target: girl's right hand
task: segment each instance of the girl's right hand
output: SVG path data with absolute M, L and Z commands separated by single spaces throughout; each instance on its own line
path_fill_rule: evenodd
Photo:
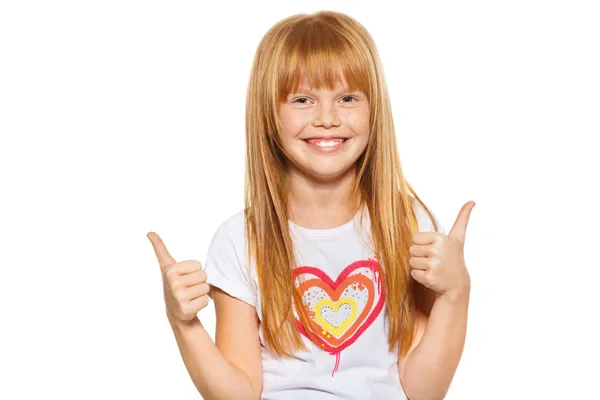
M 208 283 L 206 283 L 207 275 L 202 269 L 201 262 L 194 260 L 189 260 L 178 262 L 171 256 L 161 238 L 154 231 L 146 234 L 153 246 L 162 274 L 164 298 L 166 306 L 166 310 L 169 317 L 184 322 L 189 322 L 195 317 L 200 310 L 207 306 L 209 300 L 208 295 L 210 288 Z

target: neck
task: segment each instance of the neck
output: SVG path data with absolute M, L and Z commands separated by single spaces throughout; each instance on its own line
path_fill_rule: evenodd
M 289 171 L 288 180 L 288 211 L 290 220 L 301 226 L 317 229 L 327 229 L 341 225 L 350 220 L 354 215 L 360 202 L 360 192 L 354 199 L 351 195 L 356 174 L 355 168 L 349 168 L 346 174 L 335 181 L 327 182 L 315 180 L 295 169 Z

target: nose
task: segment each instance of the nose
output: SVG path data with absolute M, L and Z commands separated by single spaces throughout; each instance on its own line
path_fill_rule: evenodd
M 329 128 L 332 126 L 340 126 L 339 116 L 337 111 L 334 106 L 326 104 L 322 104 L 318 109 L 317 113 L 313 121 L 313 125 L 318 126 L 322 126 L 325 128 Z

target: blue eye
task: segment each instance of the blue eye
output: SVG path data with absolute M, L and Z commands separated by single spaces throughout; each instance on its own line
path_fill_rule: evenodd
M 347 95 L 349 96 L 345 96 L 341 99 L 345 99 L 349 98 L 352 99 L 357 100 L 357 98 L 353 96 L 351 96 Z M 305 97 L 301 97 L 294 100 L 293 103 L 298 103 L 298 101 L 304 99 L 308 99 Z M 307 104 L 304 102 L 302 102 L 298 104 Z

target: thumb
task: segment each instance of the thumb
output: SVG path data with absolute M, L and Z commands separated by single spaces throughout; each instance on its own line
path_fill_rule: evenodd
M 175 259 L 171 255 L 159 235 L 154 232 L 150 232 L 146 235 L 151 242 L 160 266 L 161 270 L 163 270 L 167 267 L 171 265 L 176 263 Z
M 458 238 L 464 243 L 465 239 L 467 226 L 470 218 L 471 212 L 474 207 L 476 203 L 472 201 L 465 203 L 461 209 L 456 220 L 451 229 L 448 236 L 452 236 Z

